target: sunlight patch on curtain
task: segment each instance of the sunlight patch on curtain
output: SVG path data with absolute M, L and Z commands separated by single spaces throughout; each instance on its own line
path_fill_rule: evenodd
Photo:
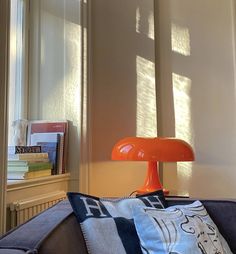
M 144 137 L 153 137 L 157 136 L 157 128 L 156 105 L 156 98 L 155 75 L 155 64 L 147 59 L 137 56 L 136 59 L 137 81 L 137 94 L 136 117 L 136 135 Z
M 192 81 L 188 78 L 175 73 L 172 74 L 173 86 L 174 105 L 175 115 L 175 135 L 176 137 L 184 140 L 193 146 L 193 133 L 192 129 L 191 108 L 191 99 L 190 94 Z M 178 162 L 177 166 L 177 170 L 178 178 L 180 182 L 182 191 L 181 195 L 188 195 L 188 189 L 189 191 L 188 184 L 189 180 L 192 176 L 192 162 Z

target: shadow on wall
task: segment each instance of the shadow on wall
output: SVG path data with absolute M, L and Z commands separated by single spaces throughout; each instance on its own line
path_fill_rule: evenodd
M 207 196 L 221 195 L 232 196 L 231 192 L 218 188 L 220 179 L 224 180 L 223 185 L 232 184 L 231 177 L 236 176 L 232 166 L 236 164 L 236 158 L 234 152 L 236 148 L 236 135 L 234 110 L 235 106 L 234 53 L 234 44 L 232 31 L 234 26 L 232 15 L 233 15 L 231 1 L 175 1 L 175 3 L 168 1 L 159 1 L 159 7 L 167 11 L 161 15 L 165 15 L 165 21 L 169 26 L 170 35 L 169 46 L 172 51 L 169 59 L 161 59 L 163 66 L 161 75 L 167 75 L 172 77 L 172 81 L 164 84 L 170 88 L 162 88 L 172 90 L 174 110 L 174 115 L 168 119 L 163 119 L 164 124 L 163 129 L 167 131 L 167 136 L 172 131 L 167 125 L 174 122 L 176 136 L 187 141 L 193 146 L 196 156 L 196 163 L 184 165 L 178 164 L 177 174 L 178 184 L 178 190 L 183 194 L 189 194 L 196 197 L 199 194 Z M 162 110 L 165 110 L 169 101 L 162 101 Z M 162 42 L 169 39 L 165 37 L 161 37 Z M 167 185 L 171 183 L 171 180 L 166 179 Z M 165 36 L 166 31 L 160 31 Z M 199 183 L 201 183 L 201 190 L 199 190 Z M 229 187 L 232 191 L 233 184 Z M 165 118 L 164 112 L 162 115 Z
M 156 124 L 156 102 L 154 40 L 153 1 L 127 1 L 123 0 L 118 2 L 114 0 L 110 1 L 104 0 L 93 4 L 93 10 L 92 14 L 93 20 L 93 35 L 95 39 L 93 59 L 93 73 L 92 110 L 93 114 L 92 121 L 92 134 L 93 132 L 92 145 L 93 153 L 92 157 L 93 161 L 109 161 L 112 148 L 115 143 L 120 139 L 126 136 L 157 136 Z
M 144 1 L 138 0 L 130 1 L 102 0 L 100 1 L 94 1 L 92 5 L 93 49 L 93 64 L 92 115 L 92 135 L 91 139 L 92 155 L 92 163 L 90 169 L 90 192 L 99 195 L 122 195 L 127 194 L 134 190 L 142 184 L 146 168 L 142 163 L 126 162 L 111 162 L 111 152 L 115 143 L 122 138 L 128 136 L 156 136 L 156 104 L 154 39 L 153 0 Z

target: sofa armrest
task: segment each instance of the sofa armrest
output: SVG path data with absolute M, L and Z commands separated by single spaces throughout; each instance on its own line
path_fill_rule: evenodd
M 0 249 L 0 254 L 25 254 L 25 251 L 12 249 Z
M 54 230 L 45 240 L 43 244 L 39 247 L 39 254 L 52 254 L 56 253 L 65 254 L 71 253 L 69 254 L 86 254 L 88 253 L 81 229 L 77 220 L 73 213 L 72 214 L 56 228 Z
M 17 253 L 26 253 L 52 254 L 57 253 L 59 254 L 78 253 L 78 249 L 84 250 L 80 252 L 81 254 L 86 253 L 85 243 L 78 223 L 74 215 L 69 201 L 65 200 L 57 204 L 36 216 L 30 220 L 16 228 L 10 231 L 0 239 L 0 250 L 4 253 L 9 250 L 22 251 Z

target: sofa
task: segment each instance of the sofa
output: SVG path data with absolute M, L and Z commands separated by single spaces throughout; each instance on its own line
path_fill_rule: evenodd
M 14 229 L 8 232 L 0 238 L 0 254 L 21 254 L 25 253 L 30 254 L 56 254 L 84 254 L 88 253 L 83 235 L 79 223 L 78 223 L 68 200 L 64 200 L 34 217 L 30 220 Z M 220 232 L 228 243 L 232 253 L 236 253 L 236 200 L 201 200 L 210 216 L 217 226 Z M 193 199 L 187 198 L 167 198 L 166 201 L 168 206 L 187 204 L 193 202 Z

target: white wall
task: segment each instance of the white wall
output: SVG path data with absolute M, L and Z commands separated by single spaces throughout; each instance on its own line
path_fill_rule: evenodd
M 157 64 L 158 89 L 159 117 L 159 135 L 168 136 L 176 136 L 189 142 L 194 148 L 196 159 L 194 163 L 164 164 L 164 186 L 174 194 L 179 194 L 206 197 L 235 197 L 236 162 L 235 99 L 235 59 L 233 1 L 209 0 L 160 0 L 155 2 L 155 14 L 157 18 L 156 34 Z M 92 18 L 93 73 L 92 128 L 92 163 L 90 169 L 90 193 L 101 195 L 122 195 L 134 189 L 141 184 L 144 176 L 144 165 L 110 161 L 110 152 L 115 141 L 125 136 L 137 136 L 137 92 L 136 85 L 138 80 L 135 67 L 135 58 L 140 55 L 154 63 L 152 41 L 135 32 L 135 19 L 137 6 L 150 11 L 153 3 L 146 1 L 103 1 L 93 1 Z M 148 17 L 148 11 L 143 15 Z M 144 84 L 150 83 L 145 79 Z
M 155 0 L 157 18 L 159 25 L 156 44 L 159 56 L 156 60 L 161 69 L 156 69 L 160 82 L 157 96 L 161 106 L 159 128 L 162 135 L 180 137 L 191 143 L 196 155 L 195 163 L 174 164 L 165 164 L 164 173 L 164 184 L 172 193 L 187 194 L 194 196 L 214 196 L 235 197 L 235 176 L 236 155 L 235 120 L 234 39 L 233 7 L 231 0 L 198 0 Z M 90 113 L 90 140 L 89 193 L 102 196 L 118 196 L 128 194 L 142 185 L 146 169 L 146 163 L 113 162 L 110 158 L 112 148 L 116 141 L 126 136 L 156 136 L 156 98 L 154 67 L 155 69 L 155 51 L 153 20 L 153 0 L 118 0 L 92 1 L 91 19 L 91 65 L 92 83 L 90 93 L 91 104 Z M 42 86 L 40 92 L 31 93 L 31 105 L 39 105 L 39 107 L 32 106 L 30 116 L 38 118 L 70 118 L 74 123 L 70 137 L 70 168 L 74 174 L 74 186 L 78 186 L 80 155 L 80 101 L 77 96 L 81 87 L 80 72 L 77 61 L 80 57 L 80 49 L 77 43 L 80 35 L 79 6 L 67 10 L 67 1 L 41 0 L 42 13 L 39 27 L 45 35 L 34 46 L 41 49 L 39 60 L 43 63 L 48 59 L 48 64 L 36 69 L 31 83 Z M 55 1 L 61 9 L 51 9 L 49 4 Z M 52 44 L 51 37 L 58 38 L 58 44 Z M 76 53 L 72 59 L 67 58 L 72 51 Z M 65 40 L 64 46 L 59 44 L 61 39 Z M 33 52 L 39 52 L 33 48 Z
M 160 25 L 159 29 L 160 47 L 160 68 L 161 78 L 160 82 L 162 114 L 162 125 L 163 135 L 174 135 L 183 138 L 191 143 L 195 151 L 196 159 L 194 163 L 179 164 L 177 169 L 172 165 L 165 165 L 164 172 L 164 182 L 166 187 L 175 192 L 201 197 L 236 197 L 236 128 L 235 124 L 236 120 L 235 75 L 234 12 L 233 0 L 197 0 L 158 0 Z
M 92 50 L 92 72 L 91 119 L 92 123 L 91 128 L 91 161 L 89 173 L 89 193 L 103 196 L 118 196 L 127 195 L 138 188 L 143 184 L 146 168 L 146 163 L 138 162 L 119 162 L 111 161 L 111 154 L 112 148 L 117 141 L 123 137 L 141 135 L 151 136 L 156 135 L 156 120 L 154 66 L 153 0 L 134 0 L 130 1 L 124 0 L 100 0 L 92 2 L 92 11 L 91 15 L 92 21 L 92 36 L 91 40 Z M 138 128 L 142 125 L 142 129 Z

